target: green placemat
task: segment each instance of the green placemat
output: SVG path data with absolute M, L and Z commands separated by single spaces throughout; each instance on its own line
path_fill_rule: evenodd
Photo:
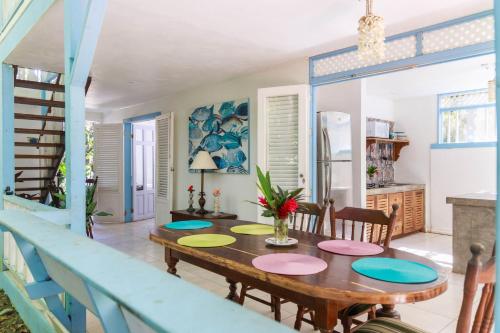
M 273 226 L 269 225 L 259 224 L 249 224 L 245 225 L 241 225 L 235 226 L 229 229 L 233 232 L 239 234 L 258 235 L 269 235 L 274 233 L 274 229 Z
M 219 247 L 231 244 L 235 242 L 236 238 L 227 235 L 219 234 L 200 234 L 196 235 L 192 235 L 179 238 L 177 241 L 178 244 L 190 247 Z

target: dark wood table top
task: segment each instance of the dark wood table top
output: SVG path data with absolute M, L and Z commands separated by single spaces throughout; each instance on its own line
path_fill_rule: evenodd
M 184 219 L 220 219 L 233 219 L 231 220 L 237 219 L 237 215 L 236 214 L 221 212 L 220 211 L 219 215 L 213 215 L 215 214 L 211 211 L 210 211 L 206 214 L 199 214 L 195 212 L 189 212 L 186 210 L 174 210 L 169 213 L 172 215 L 174 221 L 178 221 Z
M 314 297 L 334 300 L 338 302 L 374 304 L 392 304 L 416 302 L 433 298 L 445 292 L 447 288 L 447 274 L 444 269 L 429 259 L 406 252 L 390 248 L 385 248 L 384 252 L 376 256 L 402 259 L 414 261 L 430 266 L 437 270 L 439 276 L 437 280 L 429 283 L 421 284 L 400 284 L 381 281 L 369 278 L 361 275 L 352 270 L 351 263 L 361 257 L 339 255 L 321 250 L 316 246 L 319 242 L 330 238 L 296 230 L 290 230 L 289 236 L 297 238 L 299 242 L 297 246 L 286 248 L 271 247 L 263 241 L 270 235 L 261 236 L 237 234 L 233 233 L 229 230 L 232 226 L 251 223 L 250 221 L 222 220 L 213 220 L 214 227 L 196 230 L 172 230 L 159 227 L 152 230 L 150 234 L 151 240 L 173 250 L 207 261 L 269 283 Z M 256 257 L 262 255 L 281 252 L 296 253 L 314 256 L 325 260 L 328 264 L 328 268 L 320 273 L 306 276 L 287 276 L 264 272 L 254 267 L 251 262 Z M 183 236 L 203 233 L 217 233 L 231 235 L 238 240 L 234 243 L 224 247 L 208 248 L 194 248 L 177 245 L 177 239 Z

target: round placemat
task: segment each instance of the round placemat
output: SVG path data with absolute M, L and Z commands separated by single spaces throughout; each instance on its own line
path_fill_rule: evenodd
M 296 276 L 305 275 L 309 275 L 319 273 L 327 268 L 327 263 L 323 260 L 312 256 L 306 255 L 287 253 L 279 253 L 275 254 L 270 254 L 257 257 L 252 260 L 254 267 L 266 272 L 287 275 L 292 275 Z
M 197 235 L 193 235 L 181 237 L 177 241 L 178 244 L 190 247 L 218 247 L 228 245 L 234 243 L 236 240 L 236 238 L 227 235 L 219 234 L 199 234 Z
M 164 225 L 165 228 L 177 230 L 192 230 L 197 229 L 208 228 L 213 226 L 213 223 L 208 221 L 198 220 L 188 220 L 184 221 L 180 221 L 174 222 L 167 224 Z
M 238 234 L 257 235 L 266 235 L 273 234 L 274 230 L 273 226 L 269 225 L 261 224 L 247 224 L 245 225 L 241 225 L 235 226 L 230 228 L 231 231 Z
M 388 282 L 407 284 L 418 284 L 431 282 L 437 279 L 438 275 L 435 269 L 423 264 L 411 261 L 391 258 L 363 258 L 352 263 L 352 269 L 362 275 L 375 279 Z
M 331 240 L 318 243 L 318 247 L 323 250 L 334 253 L 343 255 L 356 256 L 367 256 L 381 254 L 384 250 L 384 248 L 378 245 L 370 243 L 357 241 L 347 240 Z

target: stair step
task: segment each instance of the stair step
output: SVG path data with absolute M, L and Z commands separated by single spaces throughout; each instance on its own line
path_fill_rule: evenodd
M 52 179 L 49 177 L 26 177 L 22 178 L 18 178 L 17 177 L 16 182 L 33 181 L 50 180 Z
M 54 135 L 64 135 L 65 132 L 60 130 L 47 130 L 35 129 L 19 128 L 15 128 L 15 133 L 24 134 L 35 134 Z
M 63 122 L 65 121 L 65 118 L 60 116 L 56 116 L 40 115 L 33 114 L 15 113 L 15 119 L 34 120 L 44 121 Z
M 34 147 L 64 147 L 64 144 L 62 143 L 38 143 L 20 142 L 15 142 L 15 146 Z
M 23 97 L 16 96 L 15 98 L 14 96 L 14 103 L 19 104 L 33 105 L 40 106 L 54 107 L 63 108 L 65 107 L 65 102 L 61 101 L 46 100 L 42 99 Z
M 14 84 L 15 87 L 19 87 L 31 89 L 45 90 L 50 91 L 64 92 L 66 90 L 65 89 L 64 85 L 54 84 L 50 83 L 40 82 L 25 80 L 15 79 Z
M 34 166 L 36 167 L 30 166 L 17 166 L 16 165 L 15 170 L 53 170 L 57 169 L 56 167 L 52 166 Z
M 40 186 L 38 187 L 34 187 L 20 188 L 16 188 L 15 190 L 16 192 L 25 191 L 34 191 L 47 190 L 47 187 L 44 187 Z
M 20 159 L 56 159 L 60 157 L 60 155 L 53 155 L 35 154 L 15 154 L 15 158 Z

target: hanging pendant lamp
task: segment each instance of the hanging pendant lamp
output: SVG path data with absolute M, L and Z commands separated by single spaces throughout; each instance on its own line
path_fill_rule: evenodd
M 385 56 L 385 34 L 384 19 L 380 16 L 374 15 L 372 11 L 373 0 L 366 0 L 366 15 L 360 18 L 358 30 L 359 35 L 358 46 L 358 54 L 361 59 L 368 59 L 374 57 L 378 59 L 383 59 Z

